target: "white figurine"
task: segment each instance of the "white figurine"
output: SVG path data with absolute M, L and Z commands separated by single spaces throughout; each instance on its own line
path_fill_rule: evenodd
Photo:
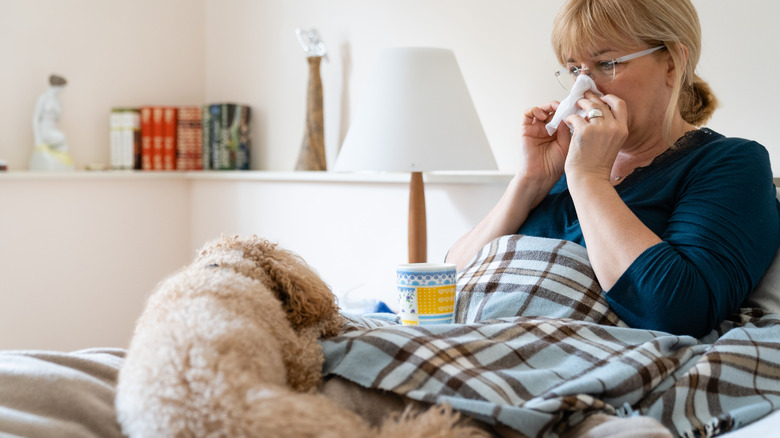
M 299 43 L 306 54 L 307 57 L 324 57 L 327 61 L 327 50 L 325 45 L 316 29 L 306 30 L 296 28 L 295 30 L 297 37 Z
M 36 104 L 33 119 L 33 126 L 35 146 L 29 164 L 30 170 L 74 170 L 73 161 L 69 154 L 65 134 L 58 129 L 56 125 L 60 118 L 62 110 L 59 96 L 67 82 L 63 77 L 56 75 L 51 75 L 49 79 L 50 87 L 39 98 Z

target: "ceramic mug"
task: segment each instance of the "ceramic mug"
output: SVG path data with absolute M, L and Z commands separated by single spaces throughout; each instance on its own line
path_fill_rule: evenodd
M 402 323 L 407 325 L 448 324 L 452 322 L 455 301 L 456 287 L 456 264 L 440 263 L 413 263 L 400 265 L 396 267 L 397 288 L 399 296 L 400 312 Z

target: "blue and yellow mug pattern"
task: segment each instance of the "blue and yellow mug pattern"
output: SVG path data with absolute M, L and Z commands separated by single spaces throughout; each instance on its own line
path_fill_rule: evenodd
M 408 325 L 446 324 L 452 322 L 454 309 L 456 286 L 456 269 L 454 264 L 414 263 L 401 265 L 396 268 L 397 287 L 399 295 L 400 312 L 402 323 Z

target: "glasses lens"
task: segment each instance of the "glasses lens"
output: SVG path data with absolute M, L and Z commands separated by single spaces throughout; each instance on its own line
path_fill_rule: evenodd
M 570 90 L 576 80 L 577 75 L 580 71 L 575 68 L 571 69 L 564 67 L 554 72 L 557 81 L 566 91 Z
M 614 80 L 615 74 L 615 69 L 616 63 L 613 59 L 612 61 L 606 61 L 597 63 L 595 68 L 592 70 L 593 74 L 593 77 L 597 82 L 606 84 L 610 83 Z

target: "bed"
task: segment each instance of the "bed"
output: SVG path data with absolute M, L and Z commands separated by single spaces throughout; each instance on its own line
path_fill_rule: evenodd
M 769 436 L 780 427 L 780 282 L 780 256 L 739 311 L 702 339 L 629 328 L 609 309 L 587 261 L 585 249 L 570 242 L 516 235 L 499 238 L 485 246 L 459 277 L 455 324 L 417 327 L 399 325 L 395 314 L 346 315 L 347 328 L 340 336 L 321 341 L 326 357 L 324 372 L 328 381 L 349 382 L 353 394 L 332 392 L 334 398 L 351 399 L 370 400 L 369 394 L 391 394 L 395 399 L 422 405 L 445 402 L 502 436 L 559 436 L 578 427 L 595 414 L 618 418 L 653 417 L 676 436 Z M 126 351 L 114 348 L 100 348 L 67 353 L 50 351 L 0 351 L 0 436 L 121 437 L 113 406 L 116 378 Z M 386 398 L 373 398 L 377 412 L 382 412 Z

